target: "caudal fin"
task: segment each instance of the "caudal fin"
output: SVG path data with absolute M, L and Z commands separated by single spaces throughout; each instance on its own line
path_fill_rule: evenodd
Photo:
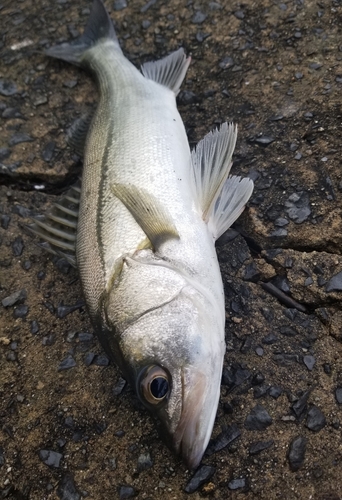
M 48 56 L 64 60 L 73 64 L 82 65 L 83 54 L 90 48 L 102 40 L 110 39 L 116 43 L 119 50 L 121 50 L 119 44 L 112 21 L 104 5 L 101 0 L 94 0 L 92 6 L 88 22 L 84 31 L 83 35 L 79 38 L 69 43 L 65 43 L 51 47 L 45 51 Z

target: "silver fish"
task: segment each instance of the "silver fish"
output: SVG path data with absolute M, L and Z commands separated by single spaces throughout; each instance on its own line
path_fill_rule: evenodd
M 190 62 L 182 48 L 161 60 L 144 64 L 140 71 L 125 58 L 121 50 L 111 21 L 101 1 L 94 0 L 89 22 L 81 38 L 71 43 L 50 48 L 46 54 L 89 68 L 96 78 L 100 96 L 98 105 L 86 135 L 87 123 L 81 122 L 73 131 L 73 141 L 78 149 L 84 148 L 84 168 L 81 188 L 76 186 L 42 219 L 37 219 L 32 229 L 48 242 L 50 251 L 64 256 L 73 264 L 77 263 L 84 295 L 93 325 L 104 348 L 136 390 L 138 396 L 147 408 L 160 419 L 165 433 L 171 440 L 174 450 L 181 455 L 190 468 L 198 467 L 210 438 L 217 410 L 225 346 L 225 311 L 223 287 L 214 242 L 240 215 L 253 190 L 252 180 L 229 175 L 237 133 L 235 125 L 223 124 L 220 129 L 209 133 L 191 153 L 184 126 L 176 107 L 176 97 Z

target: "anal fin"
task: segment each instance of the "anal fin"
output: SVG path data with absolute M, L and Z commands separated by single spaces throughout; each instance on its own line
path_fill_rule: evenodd
M 253 191 L 254 185 L 252 180 L 248 178 L 243 178 L 236 176 L 230 176 L 226 181 L 218 198 L 210 214 L 209 213 L 208 227 L 215 240 L 219 238 L 235 221 L 240 216 L 244 209 L 246 204 L 250 197 Z

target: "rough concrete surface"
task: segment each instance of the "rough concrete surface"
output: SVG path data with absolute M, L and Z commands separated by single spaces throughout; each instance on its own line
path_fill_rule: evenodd
M 44 47 L 79 36 L 86 22 L 90 5 L 88 1 L 3 0 L 0 5 L 0 111 L 1 117 L 0 154 L 0 304 L 0 498 L 26 500 L 90 498 L 96 500 L 121 498 L 154 499 L 212 498 L 337 500 L 342 498 L 342 217 L 341 128 L 342 53 L 342 3 L 338 0 L 254 0 L 209 2 L 178 0 L 116 0 L 107 3 L 125 54 L 135 65 L 161 57 L 182 45 L 192 56 L 192 63 L 177 101 L 192 147 L 210 130 L 224 121 L 234 120 L 240 128 L 233 172 L 253 177 L 256 188 L 248 208 L 233 230 L 222 237 L 218 249 L 226 293 L 226 332 L 227 348 L 219 407 L 212 440 L 195 477 L 164 445 L 151 420 L 99 348 L 82 301 L 82 293 L 75 269 L 45 253 L 23 227 L 32 213 L 43 213 L 82 173 L 81 159 L 66 145 L 66 131 L 75 118 L 95 105 L 97 97 L 91 78 L 82 70 L 44 57 Z

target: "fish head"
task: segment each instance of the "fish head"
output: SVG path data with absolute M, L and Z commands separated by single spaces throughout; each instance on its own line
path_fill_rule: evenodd
M 155 282 L 153 297 L 148 299 L 149 307 L 124 329 L 120 337 L 120 349 L 125 362 L 124 373 L 136 391 L 138 398 L 159 419 L 164 436 L 176 452 L 181 455 L 191 470 L 198 466 L 209 441 L 214 423 L 219 399 L 223 360 L 225 350 L 224 335 L 224 320 L 218 310 L 207 297 L 169 270 L 162 275 Z M 150 300 L 163 303 L 151 307 Z M 150 271 L 157 274 L 158 265 Z M 140 291 L 143 296 L 145 289 L 140 287 Z

